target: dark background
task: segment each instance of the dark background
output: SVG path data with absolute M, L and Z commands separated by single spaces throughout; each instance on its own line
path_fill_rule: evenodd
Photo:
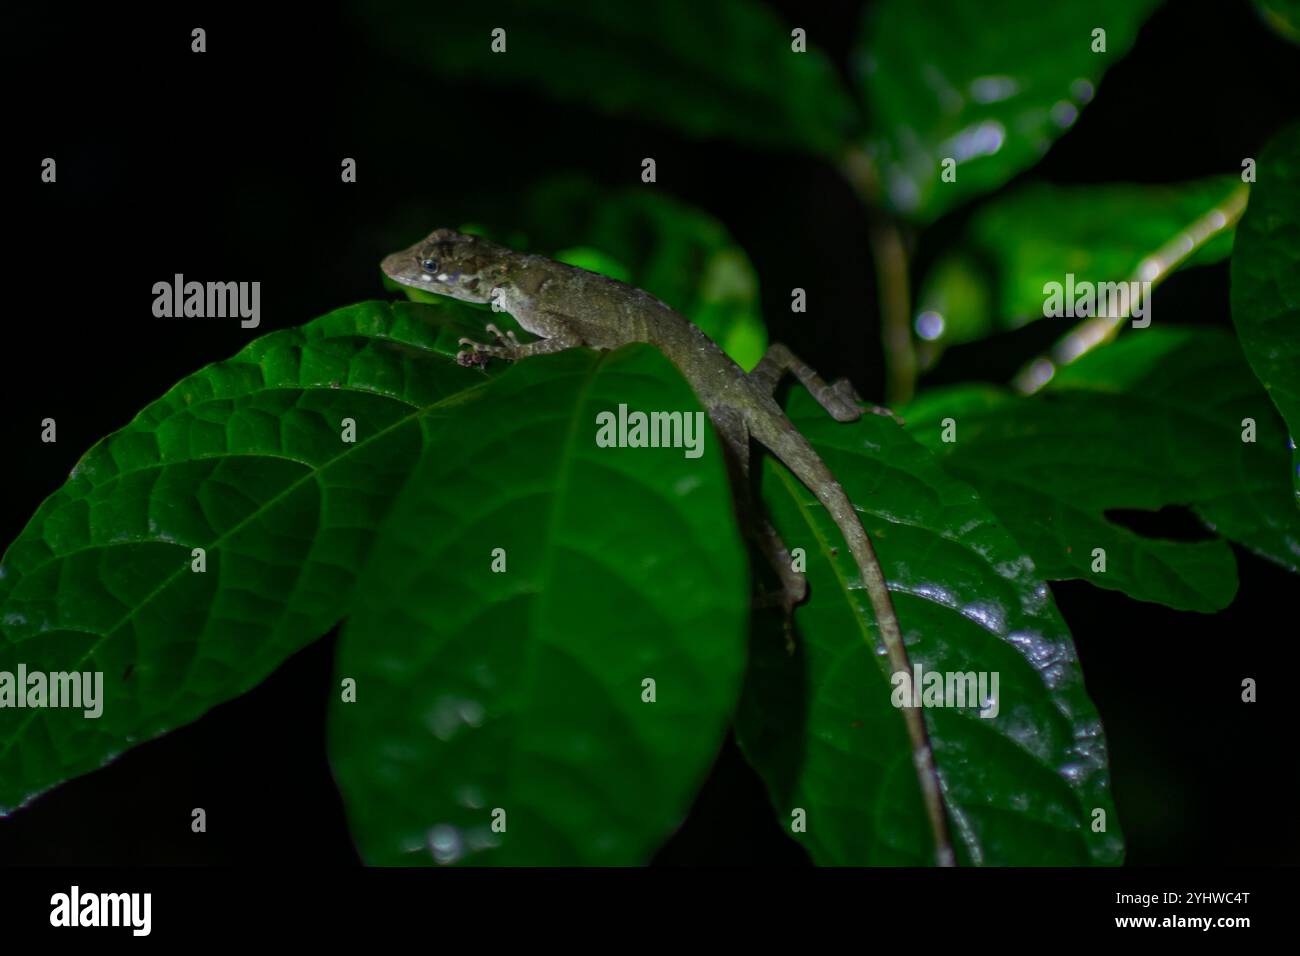
M 58 7 L 9 30 L 7 281 L 10 300 L 0 347 L 0 448 L 5 449 L 0 544 L 9 542 L 87 448 L 192 370 L 235 353 L 250 338 L 367 298 L 382 297 L 378 259 L 435 226 L 471 219 L 476 202 L 498 201 L 555 172 L 580 171 L 610 186 L 638 182 L 641 156 L 657 157 L 660 187 L 720 218 L 750 254 L 760 275 L 772 340 L 783 340 L 829 378 L 848 374 L 867 397 L 880 399 L 882 372 L 866 224 L 861 207 L 832 168 L 809 158 L 690 140 L 655 125 L 594 115 L 521 92 L 430 80 L 363 46 L 347 17 L 324 4 L 302 13 L 235 16 L 217 5 L 135 19 Z M 1076 582 L 1052 585 L 1077 642 L 1086 682 L 1108 730 L 1115 796 L 1131 863 L 1275 863 L 1300 861 L 1294 687 L 1299 668 L 1294 577 L 1237 548 L 1242 588 L 1231 608 L 1215 617 L 1175 612 Z M 324 725 L 335 635 L 292 658 L 259 688 L 96 772 L 67 783 L 0 823 L 0 863 L 356 863 L 325 755 Z M 1300 86 L 1297 51 L 1266 31 L 1247 2 L 1169 3 L 1144 28 L 1133 51 L 1106 76 L 1095 100 L 1029 176 L 1060 182 L 1167 181 L 1234 170 L 1295 112 Z M 686 824 L 659 854 L 660 863 L 807 863 L 806 853 L 780 831 L 757 777 L 729 743 Z M 174 274 L 262 281 L 262 327 L 244 331 L 237 321 L 181 322 L 153 319 L 151 286 Z M 1060 331 L 1043 323 L 952 352 L 923 384 L 975 378 L 1003 381 Z M 1174 276 L 1156 292 L 1160 314 L 1179 322 L 1229 325 L 1227 263 Z M 860 16 L 857 3 L 772 3 L 844 69 Z M 966 213 L 958 211 L 924 235 L 913 274 L 956 235 Z M 1188 516 L 1171 509 L 1142 529 L 1165 537 L 1195 534 Z M 816 311 L 795 317 L 782 290 L 805 287 Z M 58 186 L 38 182 L 44 156 L 58 159 Z M 208 30 L 208 53 L 190 54 L 190 29 Z M 339 183 L 344 156 L 358 160 L 359 183 Z M 1258 679 L 1260 702 L 1240 703 L 1240 681 Z M 58 444 L 39 442 L 39 421 L 57 419 Z M 207 809 L 209 833 L 190 833 L 190 810 Z M 447 210 L 440 223 L 420 219 L 427 209 Z

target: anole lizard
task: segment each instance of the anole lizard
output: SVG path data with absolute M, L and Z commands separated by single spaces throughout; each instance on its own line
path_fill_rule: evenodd
M 383 259 L 382 270 L 398 284 L 470 302 L 495 305 L 540 339 L 524 344 L 490 324 L 486 328 L 498 341 L 490 346 L 462 338 L 461 364 L 477 364 L 491 357 L 515 360 L 581 346 L 611 350 L 633 342 L 656 345 L 686 379 L 709 414 L 720 439 L 736 493 L 742 524 L 771 562 L 783 582 L 787 611 L 805 596 L 806 582 L 792 567 L 789 553 L 772 526 L 754 509 L 749 488 L 749 441 L 751 437 L 772 452 L 822 502 L 844 537 L 867 590 L 893 672 L 912 672 L 881 567 L 855 508 L 829 469 L 775 401 L 774 394 L 782 375 L 791 371 L 836 421 L 852 422 L 862 415 L 856 394 L 846 379 L 830 386 L 783 345 L 774 344 L 748 375 L 693 323 L 647 292 L 597 274 L 535 255 L 522 254 L 479 237 L 439 228 L 419 243 Z M 954 860 L 938 778 L 923 718 L 916 708 L 902 708 L 939 865 L 952 865 Z

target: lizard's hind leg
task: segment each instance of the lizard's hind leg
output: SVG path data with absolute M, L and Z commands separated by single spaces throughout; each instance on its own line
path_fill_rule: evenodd
M 710 417 L 720 438 L 736 503 L 737 516 L 743 534 L 764 556 L 781 582 L 781 589 L 777 593 L 761 595 L 758 603 L 763 606 L 779 605 L 785 611 L 788 625 L 794 607 L 806 598 L 807 582 L 803 575 L 794 569 L 791 554 L 777 531 L 755 503 L 749 470 L 749 432 L 741 413 L 727 406 L 718 406 L 710 411 Z
M 828 385 L 813 369 L 782 344 L 776 343 L 769 347 L 763 358 L 748 376 L 769 396 L 774 394 L 784 374 L 789 371 L 803 384 L 823 408 L 837 421 L 852 422 L 860 418 L 863 410 L 860 405 L 863 401 L 847 378 L 842 378 Z M 897 418 L 890 410 L 879 406 L 867 406 L 867 411 Z

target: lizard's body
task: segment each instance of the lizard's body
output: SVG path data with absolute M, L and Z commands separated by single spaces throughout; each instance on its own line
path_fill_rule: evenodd
M 648 293 L 612 279 L 539 256 L 522 254 L 480 238 L 441 228 L 408 249 L 386 257 L 382 269 L 397 283 L 475 303 L 493 302 L 540 340 L 521 345 L 489 326 L 499 343 L 492 347 L 463 340 L 474 351 L 461 354 L 466 362 L 485 356 L 518 359 L 580 346 L 611 350 L 633 342 L 655 344 L 690 383 L 722 439 L 743 525 L 771 560 L 786 589 L 787 609 L 804 597 L 804 578 L 791 570 L 790 556 L 772 527 L 753 509 L 748 488 L 750 436 L 772 452 L 825 505 L 844 537 L 866 586 L 893 672 L 912 672 L 880 565 L 854 506 L 825 464 L 776 403 L 774 392 L 783 374 L 791 370 L 838 421 L 855 421 L 862 413 L 846 380 L 830 387 L 783 346 L 774 344 L 754 371 L 747 374 L 693 323 Z M 953 863 L 942 799 L 923 720 L 918 709 L 904 708 L 905 719 L 940 865 Z

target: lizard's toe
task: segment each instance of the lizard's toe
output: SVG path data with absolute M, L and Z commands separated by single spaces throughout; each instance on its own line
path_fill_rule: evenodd
M 490 323 L 484 328 L 495 337 L 497 343 L 495 347 L 500 350 L 502 356 L 513 360 L 517 358 L 521 346 L 512 330 L 503 333 L 495 324 Z
M 887 407 L 874 405 L 869 405 L 865 410 L 873 414 L 892 418 L 897 424 L 902 425 L 906 424 L 903 418 L 902 418 Z
M 459 345 L 468 347 L 468 351 L 460 351 L 457 358 L 458 363 L 463 365 L 476 364 L 485 367 L 489 358 L 497 358 L 514 361 L 517 357 L 519 349 L 518 343 L 507 339 L 505 345 L 488 345 L 463 336 L 459 341 Z M 462 356 L 470 356 L 470 359 L 462 359 Z
M 512 343 L 517 345 L 516 339 L 513 331 L 502 332 L 499 327 L 492 323 L 488 323 L 485 327 L 486 331 L 493 335 L 496 340 L 498 345 L 505 346 Z
M 481 353 L 473 350 L 462 350 L 457 353 L 456 358 L 457 364 L 463 367 L 477 367 L 482 368 L 486 366 L 488 361 L 488 357 Z

